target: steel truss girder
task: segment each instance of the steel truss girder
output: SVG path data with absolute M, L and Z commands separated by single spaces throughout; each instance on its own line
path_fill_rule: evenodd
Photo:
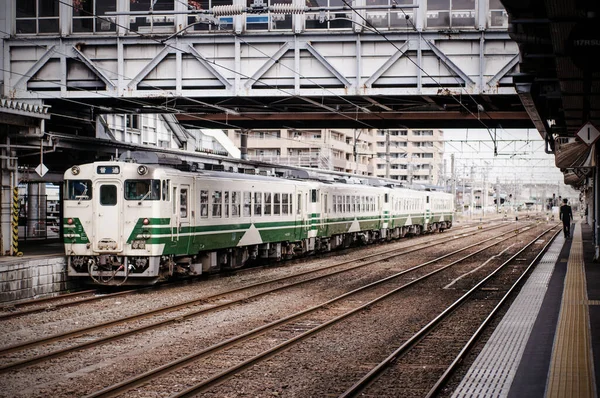
M 516 95 L 509 74 L 516 66 L 515 59 L 518 49 L 505 32 L 485 31 L 447 35 L 439 32 L 414 32 L 390 33 L 385 36 L 353 33 L 289 35 L 246 35 L 241 38 L 231 35 L 178 37 L 171 42 L 135 37 L 86 37 L 84 45 L 79 37 L 59 38 L 36 38 L 35 45 L 15 39 L 5 39 L 5 64 L 11 71 L 4 74 L 4 95 L 19 99 L 77 98 L 84 99 L 200 97 L 204 98 L 313 96 L 324 97 L 356 95 L 377 97 L 383 95 L 438 95 L 440 86 L 447 87 L 452 94 L 483 95 Z M 86 73 L 102 82 L 104 89 L 79 77 Z M 46 52 L 40 57 L 35 55 L 40 46 Z M 490 46 L 478 51 L 471 50 L 481 45 Z M 288 68 L 277 68 L 276 64 L 286 64 Z M 68 66 L 69 58 L 79 61 Z M 310 67 L 319 64 L 321 69 Z

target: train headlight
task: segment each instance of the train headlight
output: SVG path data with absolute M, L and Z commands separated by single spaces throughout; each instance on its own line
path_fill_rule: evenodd
M 67 224 L 72 225 L 73 223 L 74 222 L 72 218 L 70 218 L 67 220 Z
M 80 168 L 77 166 L 73 166 L 71 169 L 72 174 L 74 175 L 78 175 L 80 172 Z
M 143 225 L 148 225 L 149 223 L 149 219 L 147 218 L 146 217 L 143 221 Z
M 134 240 L 132 243 L 132 249 L 145 249 L 145 244 L 147 243 L 143 240 Z
M 144 175 L 148 173 L 148 168 L 146 166 L 142 165 L 140 165 L 137 169 L 137 171 L 140 176 Z

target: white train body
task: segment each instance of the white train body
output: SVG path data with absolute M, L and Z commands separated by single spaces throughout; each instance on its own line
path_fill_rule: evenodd
M 402 237 L 408 233 L 417 234 L 447 229 L 452 226 L 453 204 L 451 194 L 397 188 L 291 179 L 211 171 L 187 172 L 164 166 L 117 161 L 107 161 L 75 166 L 65 172 L 64 219 L 64 244 L 69 266 L 69 275 L 88 278 L 97 284 L 151 284 L 177 274 L 194 275 L 226 268 L 239 268 L 250 258 L 288 258 L 316 251 L 326 251 L 349 246 L 356 242 L 368 243 Z

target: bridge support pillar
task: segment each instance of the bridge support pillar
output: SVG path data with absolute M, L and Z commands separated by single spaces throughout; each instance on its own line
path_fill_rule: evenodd
M 10 126 L 0 126 L 0 224 L 0 255 L 18 255 L 18 225 L 14 225 L 14 192 L 17 188 L 17 166 L 18 162 L 16 156 L 10 149 L 10 138 L 8 132 Z M 17 236 L 15 239 L 14 232 L 15 228 L 17 231 Z

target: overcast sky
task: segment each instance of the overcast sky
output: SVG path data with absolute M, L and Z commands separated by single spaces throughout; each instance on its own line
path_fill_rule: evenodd
M 449 176 L 451 172 L 451 154 L 455 155 L 455 171 L 458 179 L 464 178 L 482 181 L 487 171 L 487 181 L 495 183 L 498 179 L 500 183 L 529 183 L 564 184 L 563 175 L 554 163 L 554 155 L 545 153 L 545 144 L 537 130 L 531 129 L 497 129 L 488 131 L 484 129 L 444 129 L 446 171 Z M 495 157 L 492 138 L 495 134 L 497 153 Z

